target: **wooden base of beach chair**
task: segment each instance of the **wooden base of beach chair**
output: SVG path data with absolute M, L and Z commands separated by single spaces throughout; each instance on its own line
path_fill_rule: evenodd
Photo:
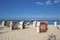
M 22 29 L 25 29 L 25 25 L 22 25 Z
M 40 32 L 47 32 L 47 28 L 45 27 L 40 27 Z
M 19 27 L 18 29 L 14 28 L 14 29 L 11 30 L 19 30 Z
M 12 28 L 12 30 L 19 30 L 21 28 L 19 28 L 15 27 L 17 28 Z
M 40 30 L 40 34 L 42 32 L 47 32 L 47 30 Z

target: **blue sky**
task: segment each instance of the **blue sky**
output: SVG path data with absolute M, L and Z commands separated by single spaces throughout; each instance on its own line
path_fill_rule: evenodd
M 14 19 L 15 17 L 15 19 L 28 18 L 53 18 L 51 19 L 55 18 L 58 19 L 56 18 L 60 18 L 60 0 L 0 0 L 0 20 L 1 18 L 4 19 Z

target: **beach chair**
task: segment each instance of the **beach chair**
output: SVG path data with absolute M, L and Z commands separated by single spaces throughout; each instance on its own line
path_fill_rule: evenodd
M 40 22 L 37 22 L 37 27 L 36 28 L 37 32 L 40 32 L 39 28 L 40 24 Z
M 4 26 L 4 22 L 6 21 L 2 21 L 2 26 Z
M 47 30 L 48 22 L 40 22 L 40 24 L 39 28 L 40 32 L 46 32 Z
M 36 27 L 36 21 L 34 21 L 33 24 L 34 27 Z
M 25 24 L 24 21 L 21 21 L 20 24 L 20 29 L 24 29 L 25 28 Z
M 12 30 L 12 21 L 10 21 L 10 30 Z
M 12 30 L 16 30 L 19 29 L 18 26 L 17 22 L 13 22 L 12 25 Z

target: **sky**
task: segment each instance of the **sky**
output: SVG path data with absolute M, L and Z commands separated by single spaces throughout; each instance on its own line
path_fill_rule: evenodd
M 53 19 L 53 18 L 57 19 L 58 18 L 59 20 L 60 16 L 60 0 L 0 0 L 0 19 L 19 19 L 26 18 L 24 19 L 29 18 L 35 19 L 34 18 L 36 19 L 37 18 L 49 18 Z

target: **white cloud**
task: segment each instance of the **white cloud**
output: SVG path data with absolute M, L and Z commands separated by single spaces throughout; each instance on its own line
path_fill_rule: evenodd
M 35 3 L 39 5 L 44 5 L 44 3 L 38 2 Z
M 45 1 L 47 2 L 36 2 L 36 4 L 41 5 L 49 5 L 56 4 L 60 2 L 60 0 L 54 0 L 53 2 L 50 0 Z
M 46 5 L 51 5 L 53 3 L 49 0 L 47 0 L 46 3 Z
M 55 0 L 54 3 L 59 3 L 59 1 L 57 0 Z

